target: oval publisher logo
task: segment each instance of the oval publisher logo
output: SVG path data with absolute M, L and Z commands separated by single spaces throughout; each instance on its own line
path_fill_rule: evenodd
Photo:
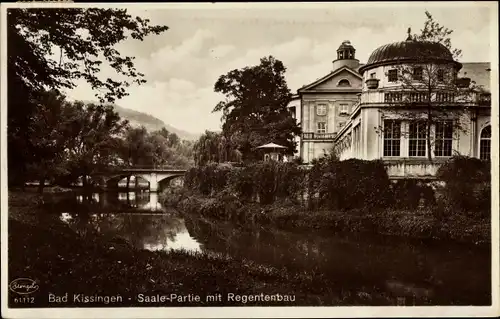
M 34 280 L 27 278 L 18 278 L 14 280 L 9 284 L 9 289 L 13 292 L 24 295 L 33 293 L 39 289 L 39 288 L 38 284 Z

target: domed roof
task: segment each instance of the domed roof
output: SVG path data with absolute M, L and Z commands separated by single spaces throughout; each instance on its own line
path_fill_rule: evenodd
M 353 49 L 354 51 L 354 48 L 349 40 L 344 40 L 337 50 L 337 51 L 345 49 Z
M 366 70 L 379 65 L 386 65 L 393 64 L 397 62 L 412 61 L 420 61 L 424 56 L 426 61 L 432 61 L 451 62 L 460 65 L 458 62 L 454 61 L 452 54 L 443 44 L 439 43 L 423 41 L 408 40 L 384 45 L 376 49 L 370 56 L 367 63 L 358 71 L 362 73 Z

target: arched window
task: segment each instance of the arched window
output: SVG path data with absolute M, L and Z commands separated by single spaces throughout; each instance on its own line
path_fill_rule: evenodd
M 479 151 L 480 159 L 485 160 L 490 160 L 491 152 L 491 126 L 489 125 L 482 129 L 480 136 L 480 147 Z
M 339 81 L 338 84 L 339 87 L 347 87 L 351 86 L 349 81 L 347 79 L 343 79 Z

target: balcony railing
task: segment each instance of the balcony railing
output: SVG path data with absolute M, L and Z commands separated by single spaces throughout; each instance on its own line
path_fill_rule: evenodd
M 388 92 L 363 92 L 360 99 L 361 103 L 389 103 L 393 104 L 402 103 L 426 103 L 429 99 L 429 94 L 424 92 L 398 91 L 392 91 Z M 431 100 L 432 103 L 462 103 L 466 100 L 472 100 L 476 97 L 472 96 L 468 99 L 465 95 L 461 100 L 454 92 L 448 92 L 445 91 L 441 92 L 433 92 Z M 490 103 L 490 97 L 482 94 L 478 102 L 483 105 Z
M 336 137 L 337 133 L 322 133 L 304 132 L 306 133 L 302 133 L 302 138 L 305 140 L 309 139 L 310 140 L 332 140 Z
M 402 159 L 388 160 L 384 160 L 385 167 L 390 178 L 428 178 L 433 179 L 436 175 L 439 168 L 447 159 L 434 159 L 433 162 L 430 162 L 426 159 L 416 159 L 400 158 Z

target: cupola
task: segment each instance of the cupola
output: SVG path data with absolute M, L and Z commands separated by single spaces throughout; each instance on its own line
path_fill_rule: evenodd
M 344 40 L 338 48 L 337 51 L 337 59 L 333 61 L 333 71 L 334 71 L 342 67 L 346 66 L 356 71 L 359 66 L 359 61 L 355 57 L 355 49 L 349 40 Z

